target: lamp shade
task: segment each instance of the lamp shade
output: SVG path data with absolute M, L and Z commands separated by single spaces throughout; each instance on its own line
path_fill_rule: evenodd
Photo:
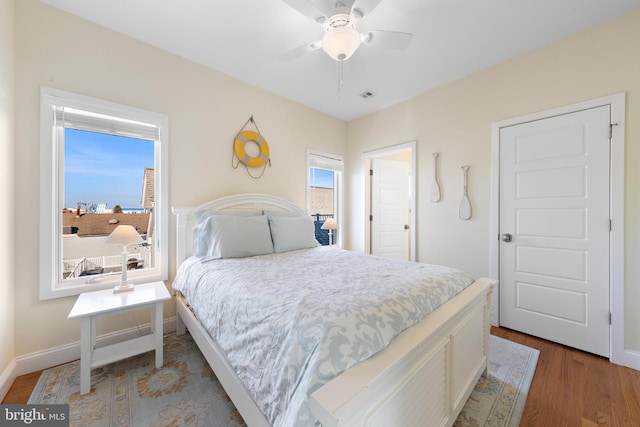
M 104 240 L 103 244 L 116 244 L 124 246 L 143 243 L 144 241 L 134 227 L 130 225 L 119 225 L 114 229 L 108 237 Z
M 328 230 L 334 230 L 338 229 L 338 225 L 334 218 L 327 218 L 321 227 L 321 229 Z
M 324 36 L 322 40 L 322 48 L 329 56 L 338 61 L 343 61 L 352 56 L 359 46 L 361 42 L 361 35 L 355 28 L 348 26 L 341 26 L 330 29 Z

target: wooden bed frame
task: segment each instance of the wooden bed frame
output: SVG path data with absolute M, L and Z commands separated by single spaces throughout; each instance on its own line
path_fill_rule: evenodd
M 323 427 L 340 426 L 449 426 L 454 422 L 481 375 L 486 374 L 488 358 L 489 310 L 494 281 L 490 279 L 478 279 L 465 290 L 394 339 L 386 349 L 344 372 L 313 393 L 309 401 L 312 412 L 321 422 Z M 177 294 L 177 334 L 184 334 L 187 328 L 231 399 L 249 427 L 270 426 L 267 421 L 226 359 L 223 353 L 191 310 L 181 294 Z M 172 208 L 177 217 L 177 267 L 192 253 L 192 211 L 205 208 L 233 212 L 260 211 L 283 211 L 305 213 L 299 207 L 284 199 L 269 195 L 248 193 L 223 197 L 193 208 Z

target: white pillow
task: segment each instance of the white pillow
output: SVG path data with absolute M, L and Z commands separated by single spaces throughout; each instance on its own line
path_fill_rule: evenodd
M 273 253 L 273 247 L 267 218 L 263 216 L 246 217 L 231 215 L 213 215 L 208 217 L 206 221 L 208 228 L 208 247 L 206 253 L 207 258 L 235 258 L 252 256 Z
M 218 215 L 247 217 L 258 216 L 262 215 L 260 211 L 234 212 L 220 211 L 206 208 L 194 211 L 190 214 L 193 216 L 195 225 L 192 230 L 192 242 L 193 256 L 200 257 L 206 256 L 209 249 L 210 233 L 210 225 L 208 220 L 209 216 Z
M 288 217 L 274 216 L 269 216 L 269 223 L 274 251 L 278 253 L 320 246 L 315 237 L 315 229 L 313 219 L 309 216 Z

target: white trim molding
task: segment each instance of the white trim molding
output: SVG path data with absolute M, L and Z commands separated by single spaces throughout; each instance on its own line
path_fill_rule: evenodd
M 63 279 L 62 262 L 63 242 L 62 233 L 62 205 L 64 189 L 64 129 L 67 125 L 64 119 L 57 124 L 57 109 L 62 108 L 85 111 L 86 115 L 84 125 L 91 122 L 91 115 L 114 117 L 120 119 L 110 121 L 126 123 L 121 130 L 126 133 L 139 128 L 155 127 L 157 136 L 154 141 L 154 168 L 155 204 L 153 211 L 155 226 L 153 239 L 154 243 L 155 261 L 152 267 L 130 271 L 130 282 L 139 283 L 163 280 L 168 280 L 169 243 L 168 166 L 168 129 L 169 119 L 166 114 L 149 111 L 104 100 L 42 86 L 40 92 L 40 215 L 39 223 L 40 237 L 39 251 L 40 299 L 44 300 L 75 295 L 85 292 L 113 287 L 119 280 L 118 276 L 106 274 Z M 113 134 L 119 134 L 114 129 Z
M 12 359 L 0 376 L 0 401 L 4 400 L 5 397 L 12 385 L 17 375 L 16 373 L 17 369 L 16 359 Z
M 624 302 L 625 288 L 624 272 L 625 266 L 624 240 L 625 172 L 625 133 L 626 99 L 625 92 L 600 98 L 498 122 L 492 124 L 491 171 L 490 260 L 490 278 L 499 279 L 499 190 L 499 168 L 500 164 L 499 147 L 500 128 L 505 127 L 606 105 L 611 106 L 611 115 L 612 131 L 610 161 L 610 212 L 612 223 L 610 238 L 610 310 L 612 314 L 610 332 L 610 362 L 640 370 L 640 352 L 625 348 Z M 499 290 L 494 295 L 491 317 L 492 324 L 499 325 Z
M 340 228 L 337 239 L 332 242 L 342 249 L 345 245 L 348 228 L 345 219 L 345 214 L 346 208 L 344 195 L 345 193 L 344 185 L 345 167 L 345 161 L 343 156 L 336 155 L 311 149 L 307 149 L 306 156 L 306 186 L 305 190 L 306 194 L 305 210 L 307 214 L 313 214 L 309 211 L 310 203 L 310 177 L 309 170 L 313 167 L 333 171 L 335 180 L 334 185 L 334 216 Z

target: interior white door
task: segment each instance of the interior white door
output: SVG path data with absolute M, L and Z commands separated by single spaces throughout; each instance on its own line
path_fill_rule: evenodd
M 404 162 L 381 159 L 372 159 L 371 166 L 371 247 L 371 254 L 409 260 L 409 233 L 410 207 L 409 198 L 410 164 Z
M 610 163 L 610 106 L 604 106 L 503 128 L 500 134 L 500 325 L 603 356 L 609 357 L 610 309 L 609 301 L 610 237 L 609 189 Z

